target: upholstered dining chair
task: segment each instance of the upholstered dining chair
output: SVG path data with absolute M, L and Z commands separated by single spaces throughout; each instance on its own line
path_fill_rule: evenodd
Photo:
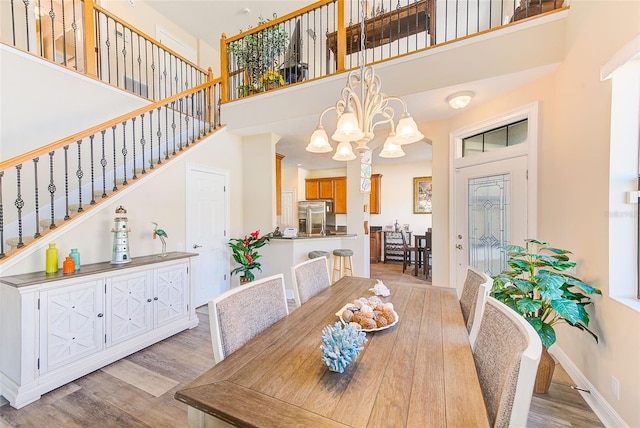
M 304 261 L 296 265 L 291 267 L 292 279 L 294 295 L 296 306 L 300 306 L 316 294 L 331 285 L 331 280 L 329 276 L 327 258 L 325 257 L 319 257 Z
M 475 363 L 488 414 L 490 425 L 495 428 L 518 427 L 526 427 L 536 374 L 542 351 L 542 346 L 539 336 L 530 324 L 520 315 L 492 297 L 488 297 L 486 306 L 473 353 Z
M 288 311 L 283 274 L 276 274 L 232 289 L 208 301 L 211 336 L 214 358 L 216 364 L 277 321 L 288 315 Z
M 492 287 L 492 279 L 486 274 L 468 266 L 466 276 L 460 300 L 460 304 L 465 324 L 469 333 L 469 338 L 470 344 L 473 350 L 481 322 L 487 297 L 488 297 Z

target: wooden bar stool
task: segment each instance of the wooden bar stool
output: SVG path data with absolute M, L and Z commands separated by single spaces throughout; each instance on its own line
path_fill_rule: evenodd
M 341 278 L 347 274 L 347 270 L 349 276 L 354 276 L 353 271 L 353 260 L 352 262 L 353 251 L 349 249 L 334 249 L 333 252 L 333 269 L 332 282 L 334 283 Z M 337 280 L 336 278 L 336 274 L 338 274 Z

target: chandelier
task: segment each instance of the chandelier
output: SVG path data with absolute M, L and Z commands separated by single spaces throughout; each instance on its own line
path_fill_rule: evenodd
M 327 153 L 333 151 L 333 147 L 329 144 L 328 136 L 322 125 L 322 119 L 327 112 L 335 111 L 337 115 L 336 129 L 331 138 L 338 143 L 333 159 L 339 161 L 349 161 L 356 158 L 352 144 L 356 144 L 355 151 L 361 156 L 361 192 L 366 193 L 370 192 L 371 163 L 371 149 L 368 145 L 374 136 L 374 128 L 387 124 L 392 128 L 379 155 L 379 157 L 393 158 L 405 156 L 402 145 L 417 142 L 425 137 L 419 130 L 415 122 L 408 112 L 406 104 L 401 98 L 387 95 L 381 92 L 381 78 L 376 75 L 372 66 L 366 66 L 364 57 L 365 49 L 365 16 L 364 7 L 361 1 L 361 23 L 359 68 L 348 73 L 346 87 L 341 90 L 341 97 L 336 104 L 325 109 L 320 115 L 316 129 L 312 134 L 306 150 L 313 153 Z M 402 113 L 396 126 L 394 121 L 395 111 L 391 105 L 392 101 L 402 107 Z

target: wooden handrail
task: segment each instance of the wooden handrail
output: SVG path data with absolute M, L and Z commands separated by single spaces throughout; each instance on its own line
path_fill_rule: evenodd
M 124 26 L 129 30 L 146 39 L 160 47 L 167 52 L 199 71 L 205 75 L 207 75 L 207 70 L 204 69 L 190 61 L 171 49 L 157 42 L 155 38 L 150 36 L 143 32 L 138 30 L 132 25 L 118 17 L 113 14 L 105 9 L 97 5 L 94 5 L 93 8 L 98 11 Z
M 0 162 L 0 172 L 15 166 L 26 162 L 80 140 L 96 134 L 104 130 L 122 123 L 147 112 L 170 103 L 183 97 L 219 83 L 221 83 L 221 79 L 217 78 L 172 96 L 120 116 L 52 143 L 2 162 Z

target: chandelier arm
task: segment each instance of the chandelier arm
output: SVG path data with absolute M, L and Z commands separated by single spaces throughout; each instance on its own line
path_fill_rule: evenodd
M 403 114 L 406 113 L 408 113 L 408 109 L 406 103 L 402 98 L 395 96 L 388 96 L 386 99 L 389 101 L 399 101 L 402 106 L 403 110 Z
M 332 110 L 337 110 L 337 107 L 335 106 L 329 106 L 331 107 L 327 107 L 320 115 L 318 121 L 318 126 L 321 126 L 322 124 L 322 120 L 325 114 L 326 113 Z

